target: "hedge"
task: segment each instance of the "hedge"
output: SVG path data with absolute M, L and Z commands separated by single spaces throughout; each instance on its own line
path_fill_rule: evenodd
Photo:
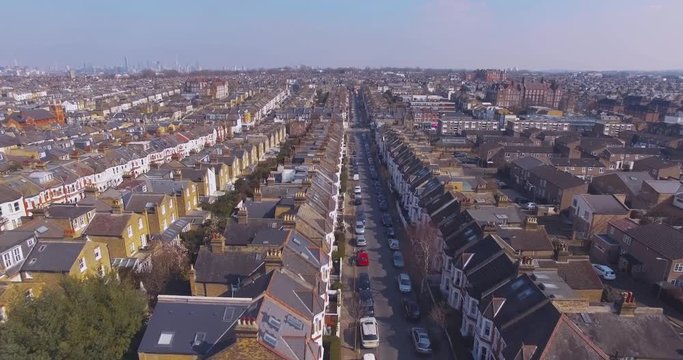
M 338 337 L 331 335 L 324 335 L 323 338 L 323 345 L 325 350 L 324 355 L 324 359 L 335 360 L 341 360 L 341 341 Z

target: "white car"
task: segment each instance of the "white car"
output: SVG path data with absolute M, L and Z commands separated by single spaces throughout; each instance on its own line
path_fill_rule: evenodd
M 375 348 L 379 347 L 379 338 L 377 320 L 373 317 L 364 317 L 360 319 L 360 327 L 361 343 L 364 348 Z
M 355 181 L 359 181 L 359 174 L 354 174 L 353 176 L 353 180 Z
M 360 234 L 356 236 L 356 246 L 358 247 L 362 247 L 367 246 L 367 242 L 364 235 L 362 234 Z
M 359 187 L 358 185 L 354 187 L 354 193 L 357 194 L 361 194 L 362 191 L 360 185 Z
M 363 225 L 356 225 L 355 230 L 355 231 L 357 235 L 364 234 L 365 232 L 365 226 Z
M 400 292 L 405 294 L 406 293 L 410 293 L 412 290 L 412 286 L 410 278 L 408 274 L 406 273 L 400 273 L 398 279 L 398 284 Z
M 614 280 L 616 279 L 616 275 L 614 271 L 609 267 L 605 265 L 595 264 L 592 265 L 594 269 L 601 279 L 606 280 Z
M 376 358 L 374 354 L 370 353 L 367 353 L 363 355 L 363 360 L 376 360 Z
M 396 239 L 388 239 L 388 245 L 391 250 L 398 250 L 400 249 L 400 245 L 398 240 Z

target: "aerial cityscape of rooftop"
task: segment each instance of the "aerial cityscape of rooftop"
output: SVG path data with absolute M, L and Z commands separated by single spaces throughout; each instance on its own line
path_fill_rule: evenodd
M 5 35 L 0 56 L 0 359 L 297 359 L 473 359 L 477 360 L 606 359 L 683 359 L 683 52 L 678 45 L 683 1 L 665 0 L 543 2 L 533 0 L 213 1 L 194 4 L 179 1 L 59 2 L 33 0 L 3 4 Z

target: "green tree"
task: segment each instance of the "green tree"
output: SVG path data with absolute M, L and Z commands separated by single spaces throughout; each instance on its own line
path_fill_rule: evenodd
M 18 299 L 10 308 L 8 321 L 0 325 L 0 358 L 11 360 L 18 359 L 75 359 L 120 359 L 126 352 L 134 335 L 141 330 L 147 311 L 145 296 L 124 282 L 119 282 L 113 275 L 102 278 L 90 278 L 83 281 L 65 277 L 57 286 L 46 288 L 39 297 Z

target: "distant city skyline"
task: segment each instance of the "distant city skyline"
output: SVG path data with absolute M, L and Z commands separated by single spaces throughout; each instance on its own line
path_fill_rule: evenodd
M 11 30 L 3 39 L 3 49 L 0 53 L 0 65 L 21 65 L 43 68 L 79 68 L 86 64 L 97 66 L 125 66 L 124 61 L 131 68 L 159 63 L 167 68 L 199 64 L 203 69 L 266 68 L 303 65 L 317 67 L 518 68 L 538 70 L 683 70 L 683 49 L 675 43 L 683 34 L 678 22 L 683 10 L 683 0 L 579 0 L 568 2 L 529 0 L 441 0 L 305 1 L 301 0 L 207 1 L 195 4 L 173 0 L 99 2 L 30 0 L 4 4 L 4 27 Z

